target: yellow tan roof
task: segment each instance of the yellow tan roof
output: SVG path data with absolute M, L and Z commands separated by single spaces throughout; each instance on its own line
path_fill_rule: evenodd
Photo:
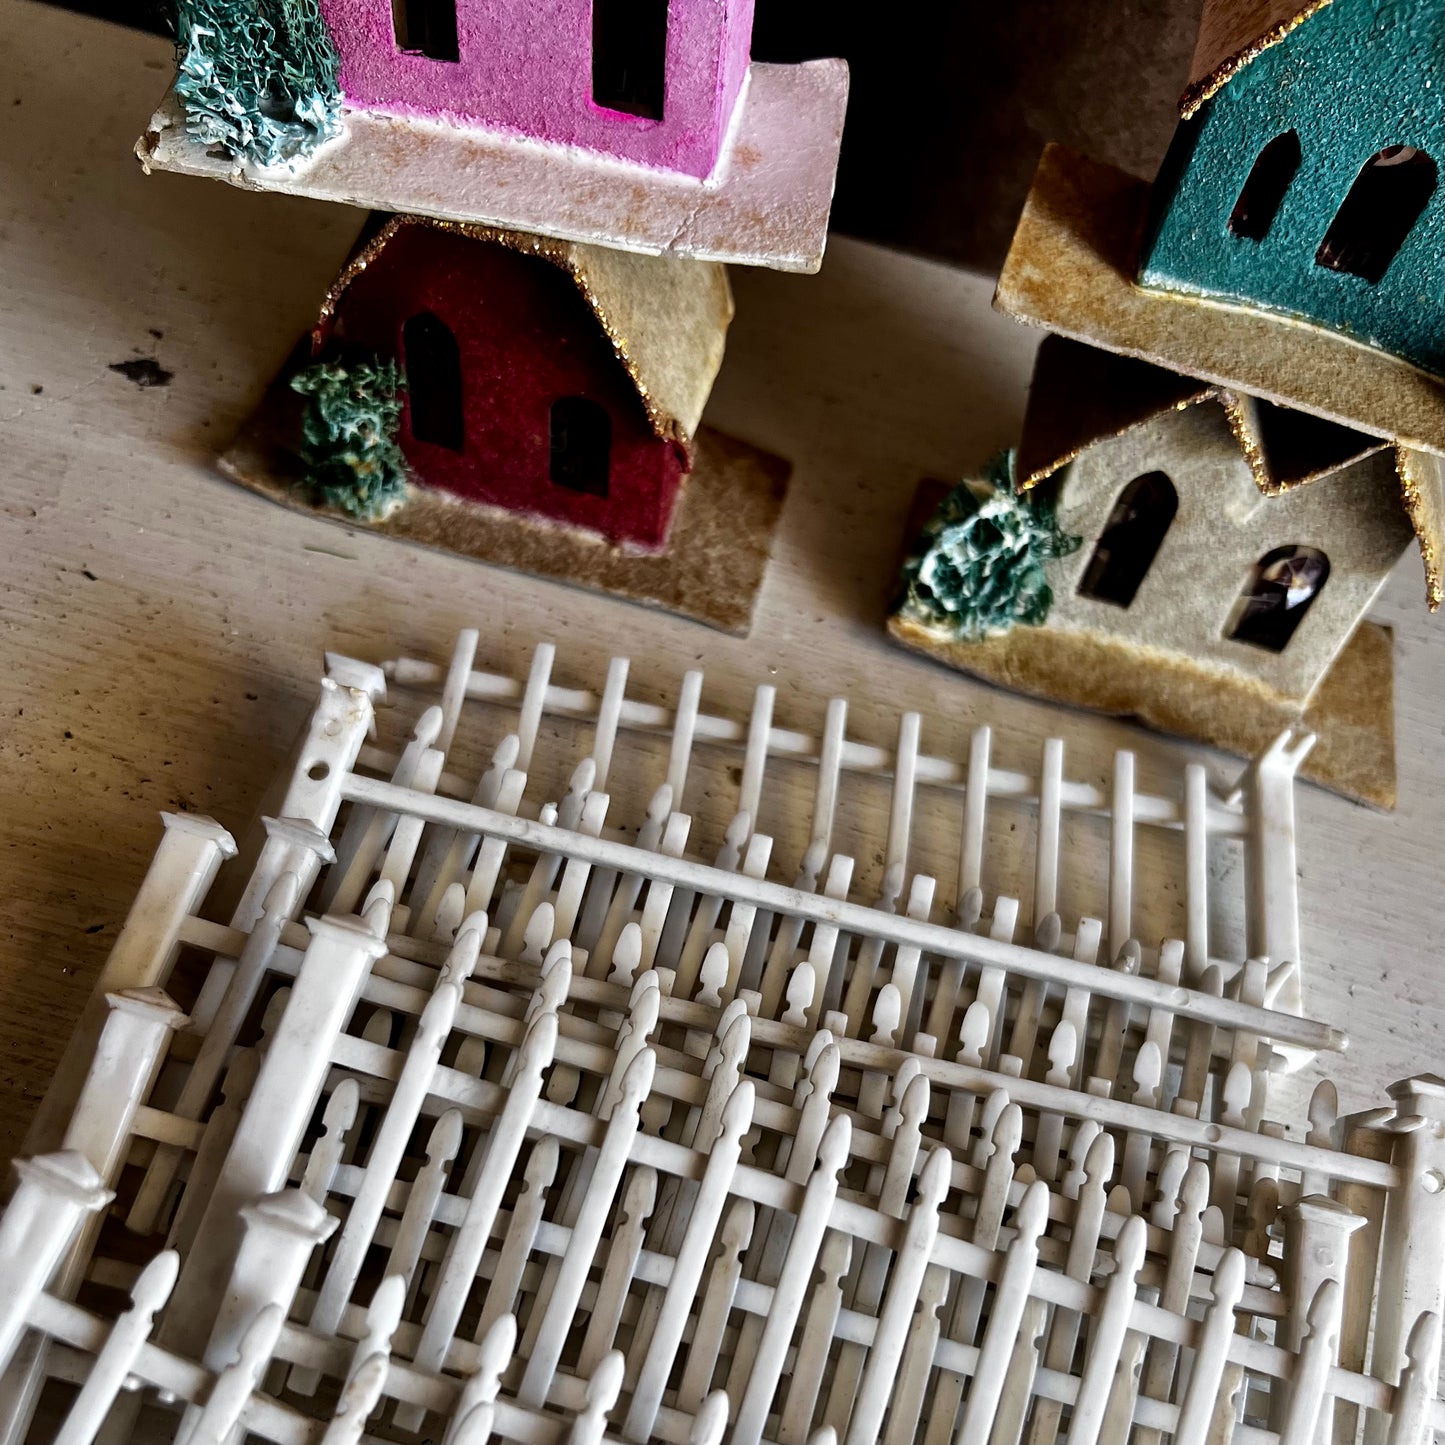
M 324 303 L 320 320 L 328 320 L 350 282 L 368 265 L 403 226 L 422 225 L 458 233 L 548 261 L 569 275 L 597 318 L 636 389 L 655 433 L 688 443 L 694 438 L 724 354 L 726 333 L 733 314 L 733 302 L 725 269 L 721 264 L 668 256 L 650 256 L 512 231 L 416 217 L 392 217 L 361 244 L 334 283 Z
M 1276 44 L 1332 0 L 1205 0 L 1188 83 L 1179 107 L 1186 119 L 1261 53 Z

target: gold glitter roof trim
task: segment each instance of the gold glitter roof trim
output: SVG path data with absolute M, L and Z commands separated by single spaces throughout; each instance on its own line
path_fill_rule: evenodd
M 1382 441 L 1292 409 L 1272 407 L 1244 393 L 1135 358 L 1121 356 L 1053 333 L 1044 339 L 1037 354 L 1018 453 L 1018 474 L 1024 491 L 1044 481 L 1099 441 L 1120 436 L 1168 410 L 1180 411 L 1205 402 L 1218 402 L 1261 494 L 1271 498 L 1335 472 L 1388 445 Z M 1290 423 L 1281 436 L 1281 419 Z
M 1187 119 L 1263 52 L 1277 44 L 1298 27 L 1333 1 L 1312 0 L 1301 8 L 1297 0 L 1239 0 L 1206 0 L 1191 71 L 1191 80 L 1180 101 L 1181 116 Z
M 1096 443 L 1122 435 L 1162 413 L 1210 402 L 1219 404 L 1261 495 L 1272 499 L 1345 468 L 1388 445 L 1360 434 L 1360 449 L 1336 463 L 1315 468 L 1282 468 L 1266 454 L 1255 397 L 1133 358 L 1122 357 L 1055 334 L 1040 343 L 1017 458 L 1020 489 L 1027 490 L 1055 475 Z M 1445 458 L 1397 445 L 1394 450 L 1403 508 L 1414 531 L 1425 566 L 1428 604 L 1432 613 L 1445 605 Z M 1300 412 L 1292 418 L 1298 425 L 1336 427 Z
M 1416 535 L 1425 570 L 1427 602 L 1432 612 L 1438 611 L 1445 602 L 1445 460 L 1434 455 L 1397 446 L 1396 451 L 1396 469 L 1401 485 L 1403 504 Z
M 317 319 L 317 331 L 329 322 L 349 284 L 374 260 L 403 226 L 421 225 L 449 231 L 547 261 L 570 276 L 602 328 L 639 395 L 655 435 L 691 444 L 724 354 L 726 332 L 733 314 L 733 301 L 723 265 L 684 258 L 648 256 L 497 228 L 419 217 L 391 217 L 357 248 L 328 291 Z

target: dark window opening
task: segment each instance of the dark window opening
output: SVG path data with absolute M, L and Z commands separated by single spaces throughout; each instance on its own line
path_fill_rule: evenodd
M 1301 162 L 1301 149 L 1297 132 L 1290 130 L 1274 138 L 1260 152 L 1238 196 L 1228 222 L 1228 228 L 1235 235 L 1256 241 L 1264 239 L 1269 231 Z
M 1226 634 L 1231 639 L 1278 653 L 1284 650 L 1328 580 L 1330 565 L 1326 554 L 1309 546 L 1291 545 L 1274 549 L 1257 562 L 1234 608 Z
M 1437 185 L 1437 166 L 1431 156 L 1411 146 L 1389 146 L 1374 155 L 1360 171 L 1335 215 L 1315 257 L 1317 265 L 1339 272 L 1356 275 L 1372 283 L 1379 283 L 1423 212 Z
M 607 411 L 598 403 L 582 397 L 566 397 L 554 402 L 550 415 L 550 452 L 549 473 L 551 482 L 567 489 L 605 498 L 608 494 L 611 439 L 611 422 Z
M 408 319 L 403 328 L 403 352 L 406 375 L 411 432 L 414 440 L 435 444 L 460 453 L 464 447 L 462 376 L 457 340 L 449 327 L 432 313 L 424 312 Z
M 592 0 L 592 98 L 596 105 L 610 110 L 656 120 L 663 118 L 669 0 Z
M 394 33 L 397 45 L 403 51 L 421 54 L 431 59 L 456 63 L 459 59 L 457 28 L 456 0 L 392 0 Z
M 1081 594 L 1124 608 L 1129 607 L 1153 562 L 1176 513 L 1178 502 L 1176 490 L 1167 475 L 1157 470 L 1137 477 L 1122 490 L 1111 512 L 1078 589 Z

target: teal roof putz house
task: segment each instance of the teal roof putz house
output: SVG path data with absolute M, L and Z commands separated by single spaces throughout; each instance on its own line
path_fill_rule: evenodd
M 1144 286 L 1256 305 L 1302 317 L 1393 353 L 1438 376 L 1445 376 L 1445 126 L 1445 7 L 1440 0 L 1206 0 L 1198 53 L 1181 123 L 1159 179 L 1139 279 Z

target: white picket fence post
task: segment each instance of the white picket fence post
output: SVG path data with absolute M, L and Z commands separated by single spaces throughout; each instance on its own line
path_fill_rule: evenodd
M 1388 1090 L 1397 1110 L 1388 1127 L 1396 1134 L 1392 1157 L 1401 1183 L 1389 1192 L 1385 1213 L 1371 1363 L 1372 1373 L 1394 1385 L 1405 1364 L 1405 1344 L 1422 1315 L 1445 1316 L 1445 1270 L 1438 1264 L 1445 1255 L 1445 1084 L 1433 1076 L 1420 1076 L 1397 1083 Z M 1378 1415 L 1371 1417 L 1368 1435 L 1372 1443 L 1382 1437 L 1382 1421 Z
M 330 917 L 307 920 L 312 938 L 286 1008 L 282 1034 L 266 1056 L 197 1231 L 196 1245 L 184 1263 L 160 1334 L 169 1346 L 209 1334 L 240 1245 L 240 1211 L 246 1202 L 283 1187 L 299 1140 L 318 1098 L 328 1068 L 333 1041 L 344 1026 L 370 965 L 387 951 L 384 940 L 358 921 Z
M 163 986 L 179 951 L 181 927 L 206 896 L 224 859 L 235 856 L 236 846 L 230 834 L 212 819 L 190 814 L 163 814 L 164 834 L 122 928 L 26 1135 L 22 1155 L 37 1155 L 57 1149 L 67 1127 L 109 1013 L 107 994 Z
M 80 1154 L 68 1151 L 15 1161 L 18 1184 L 0 1220 L 0 1368 L 10 1361 L 25 1331 L 31 1309 L 87 1218 L 104 1209 L 113 1197 L 94 1167 Z

